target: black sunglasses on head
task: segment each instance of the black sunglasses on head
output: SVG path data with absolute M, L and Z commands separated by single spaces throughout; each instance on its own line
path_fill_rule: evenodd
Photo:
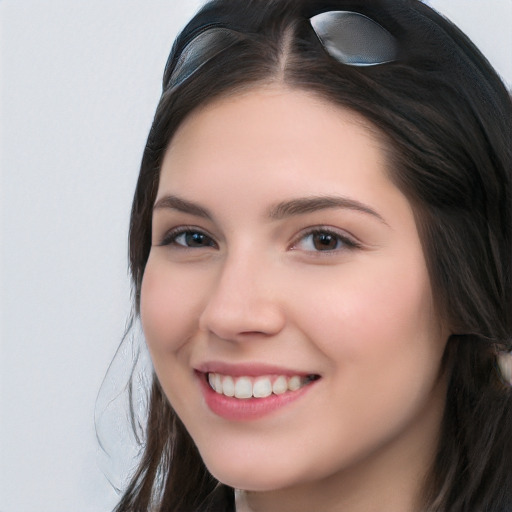
M 351 66 L 373 66 L 395 61 L 398 53 L 398 44 L 396 38 L 374 20 L 360 13 L 349 11 L 329 11 L 314 16 L 309 19 L 310 24 L 318 39 L 327 53 L 339 62 Z M 209 24 L 198 30 L 196 35 L 188 42 L 182 52 L 165 88 L 174 88 L 180 85 L 220 53 L 244 38 L 244 34 L 236 30 L 213 24 Z

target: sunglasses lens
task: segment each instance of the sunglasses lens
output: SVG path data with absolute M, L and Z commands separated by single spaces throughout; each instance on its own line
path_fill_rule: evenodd
M 173 88 L 181 84 L 199 69 L 219 54 L 240 40 L 243 36 L 236 31 L 220 27 L 213 27 L 202 32 L 192 39 L 184 48 L 168 82 L 167 88 Z
M 383 27 L 371 19 L 359 13 L 346 11 L 328 11 L 315 16 L 310 19 L 311 24 L 326 51 L 333 57 L 344 64 L 355 66 L 372 66 L 396 60 L 398 47 L 396 39 Z

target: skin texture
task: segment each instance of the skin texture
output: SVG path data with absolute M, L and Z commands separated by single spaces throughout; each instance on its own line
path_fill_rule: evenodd
M 445 399 L 446 386 L 440 368 L 448 333 L 437 317 L 421 245 L 410 203 L 387 176 L 383 142 L 358 115 L 304 92 L 273 85 L 215 101 L 189 115 L 172 140 L 163 162 L 156 204 L 170 193 L 206 209 L 211 217 L 166 206 L 153 210 L 153 244 L 142 283 L 141 318 L 154 368 L 165 393 L 192 436 L 210 472 L 223 483 L 248 492 L 239 492 L 236 509 L 274 511 L 328 510 L 397 512 L 419 510 L 420 490 L 434 452 Z M 269 364 L 320 377 L 301 398 L 270 414 L 252 421 L 230 421 L 216 415 L 206 406 L 195 369 L 212 360 L 235 365 L 250 363 Z M 275 205 L 292 199 L 339 196 L 358 202 L 358 208 L 332 207 L 275 215 Z M 168 234 L 177 227 L 206 235 L 189 247 L 190 236 Z M 330 232 L 334 243 L 325 250 L 311 230 Z

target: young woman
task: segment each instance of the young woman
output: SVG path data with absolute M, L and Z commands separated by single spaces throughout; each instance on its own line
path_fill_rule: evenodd
M 512 347 L 511 268 L 512 263 L 511 102 L 507 91 L 485 58 L 456 27 L 417 0 L 219 0 L 206 5 L 177 38 L 164 73 L 163 92 L 146 145 L 132 210 L 130 233 L 130 257 L 136 314 L 140 318 L 154 369 L 143 458 L 116 512 L 262 511 L 511 512 L 512 396 L 508 366 Z

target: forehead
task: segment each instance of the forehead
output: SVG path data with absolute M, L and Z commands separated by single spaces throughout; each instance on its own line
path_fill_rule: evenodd
M 326 139 L 338 138 L 338 134 L 326 131 L 333 128 L 338 124 L 352 124 L 354 129 L 363 132 L 377 145 L 383 145 L 384 138 L 379 130 L 360 114 L 326 99 L 313 91 L 290 87 L 279 84 L 254 86 L 247 89 L 223 95 L 192 111 L 179 126 L 169 145 L 169 151 L 180 142 L 184 136 L 189 137 L 191 131 L 195 131 L 201 126 L 203 137 L 212 125 L 216 127 L 229 117 L 229 125 L 224 125 L 223 128 L 233 127 L 234 131 L 243 126 L 243 133 L 254 138 L 261 133 L 260 128 L 267 124 L 266 130 L 273 127 L 287 129 L 280 134 L 279 141 L 284 141 L 287 134 L 294 139 L 301 136 L 306 138 L 319 137 Z M 216 130 L 208 134 L 214 137 Z
M 246 150 L 246 156 L 250 156 L 251 151 L 261 159 L 266 156 L 292 157 L 289 151 L 303 149 L 296 154 L 315 148 L 317 159 L 321 161 L 328 152 L 320 153 L 321 149 L 330 148 L 334 150 L 341 145 L 348 147 L 357 142 L 357 148 L 366 145 L 364 154 L 384 165 L 383 137 L 371 124 L 360 115 L 326 100 L 311 92 L 283 87 L 277 85 L 251 89 L 241 93 L 222 97 L 192 112 L 180 125 L 169 145 L 164 160 L 164 168 L 186 158 L 191 163 L 210 157 L 212 166 L 221 157 L 228 156 L 220 153 L 227 148 L 232 150 L 233 159 L 240 157 L 235 150 Z M 345 160 L 352 156 L 345 153 Z
M 277 201 L 297 196 L 343 194 L 362 201 L 377 203 L 403 197 L 387 176 L 386 153 L 382 138 L 362 116 L 325 100 L 310 92 L 275 86 L 268 86 L 221 98 L 193 112 L 179 127 L 166 152 L 162 166 L 158 196 L 177 193 L 205 204 L 213 204 L 215 196 L 221 201 L 235 195 L 248 205 L 270 200 Z

